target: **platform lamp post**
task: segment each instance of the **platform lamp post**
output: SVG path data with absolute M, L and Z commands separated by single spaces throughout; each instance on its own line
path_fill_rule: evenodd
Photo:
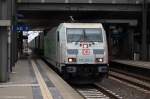
M 141 54 L 141 58 L 144 62 L 145 61 L 148 59 L 148 53 L 147 46 L 148 48 L 147 43 L 147 15 L 148 1 L 147 0 L 143 0 L 142 9 L 142 41 L 141 39 L 142 43 L 142 44 L 141 48 L 142 46 Z

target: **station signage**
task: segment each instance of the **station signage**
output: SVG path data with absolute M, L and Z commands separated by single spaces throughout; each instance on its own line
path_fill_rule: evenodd
M 13 27 L 13 31 L 29 31 L 30 28 L 29 25 L 28 25 L 22 24 L 24 25 L 17 25 Z

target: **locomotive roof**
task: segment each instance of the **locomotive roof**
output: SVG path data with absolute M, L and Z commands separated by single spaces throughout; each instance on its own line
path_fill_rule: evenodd
M 102 28 L 102 24 L 100 23 L 62 23 L 61 25 L 67 28 Z

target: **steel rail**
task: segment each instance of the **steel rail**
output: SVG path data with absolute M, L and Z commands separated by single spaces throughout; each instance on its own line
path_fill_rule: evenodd
M 76 91 L 85 99 L 123 99 L 123 98 L 109 90 L 108 90 L 100 85 L 96 83 L 95 84 L 88 86 L 90 85 L 88 85 L 84 87 L 82 85 L 81 89 L 79 86 L 79 88 L 75 88 Z
M 133 77 L 143 81 L 148 82 L 150 83 L 150 78 L 142 75 L 129 72 L 123 70 L 112 68 L 110 68 L 110 72 L 111 71 L 119 73 Z
M 114 71 L 116 72 L 112 71 L 110 71 L 109 74 L 110 77 L 113 77 L 124 82 L 128 83 L 141 88 L 145 90 L 150 91 L 150 83 L 143 80 L 137 78 L 137 77 L 130 75 L 126 73 L 127 74 L 123 73 Z

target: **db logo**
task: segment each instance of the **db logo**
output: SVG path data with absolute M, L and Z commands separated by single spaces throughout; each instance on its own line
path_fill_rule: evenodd
M 90 49 L 83 49 L 82 52 L 83 55 L 89 55 L 90 53 Z

